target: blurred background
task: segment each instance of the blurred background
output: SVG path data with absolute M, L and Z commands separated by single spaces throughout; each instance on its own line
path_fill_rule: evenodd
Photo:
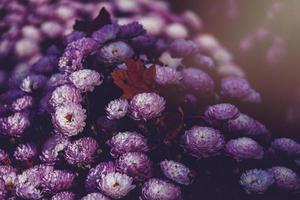
M 300 33 L 299 18 L 300 1 L 296 0 L 289 0 L 285 1 L 277 0 L 221 0 L 187 0 L 183 1 L 179 0 L 173 0 L 172 4 L 175 10 L 179 12 L 187 8 L 195 11 L 202 19 L 205 25 L 205 31 L 209 32 L 216 36 L 227 49 L 234 55 L 236 63 L 245 70 L 248 78 L 253 86 L 261 93 L 263 102 L 258 107 L 259 112 L 256 112 L 257 117 L 271 127 L 273 132 L 278 135 L 287 135 L 299 137 L 300 131 L 300 94 L 300 81 L 299 77 L 300 71 L 300 47 L 299 37 Z

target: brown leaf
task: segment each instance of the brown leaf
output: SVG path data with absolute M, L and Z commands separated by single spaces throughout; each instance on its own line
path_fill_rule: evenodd
M 155 81 L 156 69 L 154 65 L 153 64 L 150 68 L 146 68 L 143 63 L 143 62 L 131 59 L 126 61 L 125 60 L 126 67 L 127 65 L 127 70 L 121 69 L 117 69 L 112 72 L 112 77 L 113 81 L 118 87 L 122 89 L 123 93 L 122 98 L 129 99 L 130 99 L 135 95 L 139 93 L 153 91 L 155 87 Z

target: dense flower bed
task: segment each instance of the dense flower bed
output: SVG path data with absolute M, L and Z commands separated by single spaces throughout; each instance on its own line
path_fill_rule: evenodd
M 190 26 L 197 28 L 202 23 L 191 13 L 178 17 L 170 12 L 163 2 L 152 5 L 137 1 L 134 5 L 134 9 L 130 10 L 130 1 L 117 1 L 109 5 L 111 9 L 102 8 L 98 16 L 93 19 L 77 20 L 72 31 L 57 44 L 50 45 L 36 62 L 21 73 L 6 68 L 5 73 L 10 73 L 9 80 L 3 84 L 0 100 L 0 145 L 0 199 L 110 199 L 170 200 L 193 199 L 200 199 L 200 195 L 209 199 L 247 199 L 251 198 L 296 199 L 300 188 L 300 180 L 297 174 L 299 170 L 300 144 L 291 138 L 276 138 L 266 126 L 247 112 L 262 101 L 260 94 L 248 81 L 244 72 L 235 64 L 231 55 L 212 35 L 203 33 L 195 34 Z M 139 21 L 145 8 L 149 8 L 152 14 L 150 19 Z M 133 15 L 126 18 L 116 11 L 114 6 L 125 9 Z M 156 23 L 160 20 L 165 20 L 162 26 L 155 33 Z M 160 33 L 161 28 L 167 24 L 171 27 Z M 196 20 L 191 24 L 186 24 L 192 20 Z

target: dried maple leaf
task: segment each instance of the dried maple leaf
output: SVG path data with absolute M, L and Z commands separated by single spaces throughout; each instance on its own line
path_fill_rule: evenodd
M 162 130 L 165 134 L 164 141 L 165 144 L 168 144 L 172 142 L 177 136 L 181 131 L 184 126 L 184 114 L 183 110 L 180 106 L 175 110 L 167 113 L 161 117 L 156 121 L 156 125 L 160 126 Z
M 91 21 L 83 20 L 84 21 L 78 20 L 76 20 L 74 26 L 73 24 L 73 29 L 76 31 L 84 32 L 85 33 L 89 36 L 90 35 L 94 32 L 98 30 L 105 25 L 113 23 L 112 22 L 111 17 L 108 11 L 103 7 L 100 11 L 97 17 Z
M 112 72 L 112 77 L 113 81 L 118 87 L 122 89 L 123 93 L 122 98 L 129 99 L 130 99 L 135 95 L 139 93 L 146 92 L 154 91 L 155 87 L 155 81 L 156 69 L 154 65 L 148 68 L 144 66 L 143 62 L 131 59 L 126 61 L 125 60 L 126 67 L 127 65 L 127 70 L 121 69 L 117 69 Z

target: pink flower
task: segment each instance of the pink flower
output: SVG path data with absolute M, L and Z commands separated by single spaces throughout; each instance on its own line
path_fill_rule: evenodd
M 81 132 L 82 132 L 86 124 L 85 125 L 86 113 L 85 115 L 86 110 L 82 108 L 82 106 L 78 104 L 73 103 L 69 103 L 58 107 L 56 108 L 55 113 L 52 114 L 52 122 L 56 131 L 67 136 L 72 136 L 76 135 Z
M 134 179 L 124 174 L 122 174 L 118 172 L 111 172 L 107 174 L 102 176 L 101 179 L 98 180 L 98 186 L 101 191 L 108 196 L 109 196 L 115 199 L 119 199 L 125 197 L 129 192 L 135 188 L 135 185 L 132 185 Z
M 135 132 L 130 132 L 126 131 L 128 132 L 121 132 L 111 138 L 111 140 L 107 141 L 107 144 L 111 147 L 111 151 L 110 152 L 113 157 L 117 157 L 127 152 L 147 152 L 149 149 L 146 138 L 142 135 Z
M 161 115 L 162 112 L 165 108 L 165 102 L 164 98 L 155 93 L 142 93 L 135 95 L 130 102 L 130 106 L 129 108 L 130 112 L 130 116 L 135 120 L 147 120 L 152 119 Z
M 62 85 L 58 87 L 57 87 L 52 93 L 49 100 L 49 104 L 53 109 L 64 104 L 73 103 L 79 103 L 82 101 L 82 97 L 79 90 L 73 86 L 71 85 Z
M 101 75 L 97 72 L 93 70 L 86 69 L 82 69 L 74 72 L 70 74 L 69 79 L 72 84 L 78 89 L 83 92 L 92 91 L 94 90 L 94 87 L 99 85 L 102 83 L 102 79 Z
M 145 182 L 142 188 L 142 190 L 140 198 L 142 200 L 180 200 L 184 199 L 182 197 L 181 190 L 179 187 L 170 182 L 155 178 L 152 178 Z
M 194 177 L 192 172 L 188 167 L 181 163 L 170 160 L 165 160 L 160 162 L 160 167 L 164 175 L 168 178 L 179 184 L 188 185 L 190 185 L 192 182 Z
M 220 153 L 220 152 L 223 148 L 225 144 L 224 136 L 220 134 L 221 133 L 217 130 L 209 127 L 205 127 L 195 126 L 188 130 L 186 131 L 182 138 L 182 145 L 185 151 L 194 156 L 198 158 L 203 158 L 211 156 L 213 156 Z
M 254 140 L 250 138 L 245 137 L 241 137 L 243 138 L 233 139 L 228 141 L 225 148 L 227 153 L 233 157 L 238 160 L 243 159 L 262 159 L 264 154 L 263 148 Z

